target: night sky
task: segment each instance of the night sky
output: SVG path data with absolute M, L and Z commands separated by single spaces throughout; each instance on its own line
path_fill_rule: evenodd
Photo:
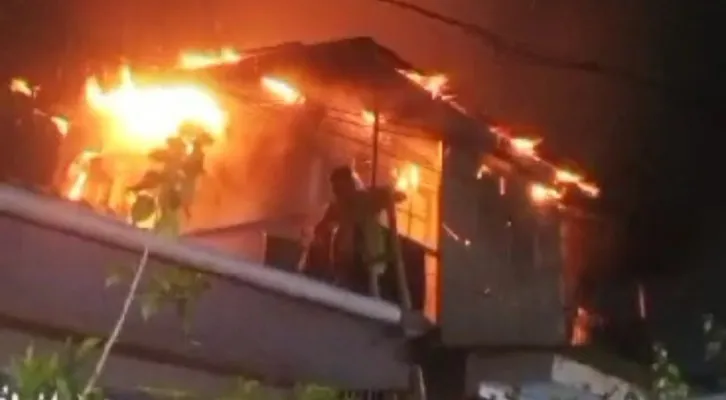
M 372 0 L 269 0 L 263 1 L 187 0 L 106 2 L 70 0 L 4 0 L 0 14 L 0 58 L 3 75 L 22 73 L 43 82 L 79 81 L 83 69 L 120 56 L 149 58 L 177 53 L 180 48 L 234 45 L 240 48 L 258 47 L 289 41 L 316 41 L 352 36 L 371 36 L 417 66 L 449 74 L 460 97 L 481 110 L 545 138 L 545 147 L 574 161 L 601 183 L 605 193 L 598 207 L 623 230 L 621 251 L 612 257 L 620 280 L 642 280 L 647 283 L 654 338 L 667 338 L 678 355 L 693 362 L 698 359 L 698 319 L 701 312 L 712 311 L 726 319 L 726 296 L 722 287 L 726 282 L 726 237 L 722 170 L 726 76 L 726 53 L 720 39 L 726 32 L 726 1 L 708 0 L 415 0 L 416 4 L 481 25 L 541 53 L 576 61 L 591 60 L 663 83 L 657 87 L 643 87 L 628 80 L 533 65 L 513 59 L 456 30 Z

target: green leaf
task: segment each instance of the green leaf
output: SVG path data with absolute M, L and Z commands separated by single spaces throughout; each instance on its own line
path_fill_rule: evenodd
M 314 385 L 306 385 L 301 387 L 296 390 L 298 392 L 296 398 L 303 400 L 334 400 L 338 398 L 338 392 L 334 389 L 322 386 Z
M 703 317 L 703 326 L 702 326 L 704 333 L 709 333 L 713 330 L 714 324 L 714 318 L 712 314 L 705 314 Z
M 193 321 L 192 304 L 191 299 L 186 297 L 180 297 L 175 300 L 175 304 L 178 316 L 182 321 L 182 329 L 185 334 L 189 334 L 191 331 Z
M 178 236 L 180 232 L 180 220 L 178 212 L 162 212 L 160 217 L 155 226 L 154 230 L 158 233 L 171 236 Z
M 141 314 L 143 319 L 146 320 L 150 319 L 153 315 L 157 314 L 161 307 L 162 297 L 158 293 L 152 292 L 143 295 L 141 299 Z
M 151 196 L 147 194 L 139 194 L 136 198 L 132 207 L 131 212 L 131 218 L 134 223 L 139 223 L 146 220 L 152 216 L 156 210 L 156 203 L 155 199 Z
M 74 398 L 74 394 L 70 387 L 69 383 L 66 379 L 60 378 L 56 380 L 55 385 L 55 390 L 57 394 L 59 400 L 71 400 Z
M 77 348 L 75 352 L 76 359 L 83 359 L 87 357 L 90 353 L 92 351 L 98 348 L 102 342 L 102 339 L 93 337 L 85 338 Z
M 127 265 L 112 265 L 108 267 L 109 271 L 105 281 L 105 286 L 109 287 L 122 282 L 126 280 L 131 280 L 134 272 L 133 268 Z
M 25 356 L 24 360 L 28 362 L 30 362 L 34 360 L 35 350 L 34 351 L 34 347 L 32 344 L 27 347 L 25 352 Z

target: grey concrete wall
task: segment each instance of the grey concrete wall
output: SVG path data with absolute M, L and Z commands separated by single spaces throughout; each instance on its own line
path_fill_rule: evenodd
M 235 280 L 216 276 L 212 278 L 212 288 L 202 296 L 196 307 L 190 336 L 184 336 L 179 318 L 170 308 L 145 323 L 135 307 L 121 336 L 118 353 L 139 359 L 180 366 L 214 375 L 233 377 L 241 375 L 276 382 L 311 381 L 351 389 L 376 388 L 385 389 L 400 388 L 406 386 L 407 368 L 401 357 L 402 342 L 394 327 L 302 300 L 288 297 Z M 47 227 L 26 222 L 7 215 L 0 215 L 0 314 L 2 323 L 39 337 L 61 339 L 67 334 L 104 335 L 110 331 L 121 307 L 126 290 L 124 286 L 105 288 L 104 282 L 111 265 L 135 265 L 141 254 Z M 170 264 L 157 259 L 149 266 L 148 274 L 168 268 Z

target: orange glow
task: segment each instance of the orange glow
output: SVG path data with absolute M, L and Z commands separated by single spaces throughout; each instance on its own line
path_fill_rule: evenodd
M 582 182 L 583 178 L 579 175 L 570 171 L 562 169 L 558 169 L 555 173 L 555 181 L 562 183 L 567 183 L 576 184 Z
M 108 131 L 111 135 L 111 146 L 139 152 L 147 151 L 164 143 L 166 139 L 176 133 L 182 124 L 189 123 L 197 124 L 216 137 L 221 137 L 226 127 L 227 121 L 226 114 L 218 103 L 215 96 L 209 89 L 197 84 L 188 83 L 140 85 L 135 82 L 128 67 L 123 67 L 120 72 L 120 84 L 116 87 L 103 91 L 96 78 L 89 78 L 86 87 L 86 99 L 91 108 L 106 119 Z
M 590 340 L 590 329 L 593 324 L 593 318 L 587 310 L 578 306 L 576 315 L 573 321 L 573 328 L 571 340 L 571 345 L 578 346 L 588 344 Z
M 34 89 L 30 87 L 29 83 L 25 79 L 19 78 L 13 78 L 10 83 L 9 88 L 12 92 L 19 93 L 23 94 L 30 97 L 34 96 Z
M 68 199 L 75 201 L 82 199 L 85 192 L 85 188 L 88 180 L 89 166 L 90 161 L 99 154 L 93 151 L 84 151 L 74 161 L 69 169 L 69 175 L 71 175 L 72 183 L 67 194 Z
M 600 193 L 600 190 L 595 184 L 587 182 L 579 182 L 577 185 L 580 190 L 585 194 L 588 196 L 593 197 L 598 197 Z
M 237 63 L 243 59 L 243 55 L 230 47 L 225 47 L 215 52 L 185 52 L 180 55 L 178 63 L 178 67 L 185 69 L 201 69 L 220 65 Z
M 398 70 L 398 72 L 431 94 L 432 98 L 436 99 L 440 98 L 444 100 L 448 100 L 452 97 L 446 94 L 449 82 L 447 76 L 442 74 L 436 74 L 429 76 L 422 75 L 414 71 Z
M 261 83 L 264 88 L 276 96 L 282 101 L 287 104 L 298 104 L 303 103 L 305 99 L 302 95 L 296 88 L 285 81 L 277 78 L 266 76 L 261 79 Z
M 364 125 L 369 126 L 373 126 L 375 123 L 375 113 L 371 111 L 365 110 L 364 109 L 361 113 L 361 118 Z M 386 122 L 386 118 L 379 113 L 378 117 L 379 119 L 379 124 L 385 123 Z
M 509 142 L 512 149 L 518 155 L 527 157 L 536 158 L 536 148 L 541 141 L 540 140 L 524 138 L 512 138 Z
M 399 171 L 395 171 L 396 179 L 395 189 L 402 192 L 408 192 L 408 193 L 417 191 L 420 185 L 420 169 L 417 165 L 413 164 L 406 165 L 406 167 Z
M 571 184 L 576 185 L 578 189 L 588 196 L 593 197 L 598 197 L 600 192 L 599 188 L 593 183 L 586 182 L 582 176 L 567 170 L 559 169 L 555 173 L 555 181 L 559 183 Z
M 375 115 L 372 111 L 363 110 L 362 113 L 362 119 L 364 124 L 369 125 L 373 125 L 375 122 Z
M 476 175 L 477 179 L 481 179 L 484 175 L 491 174 L 492 172 L 488 165 L 484 164 L 481 164 L 478 170 Z
M 542 184 L 536 183 L 530 186 L 529 194 L 532 201 L 537 204 L 545 204 L 557 201 L 561 199 L 563 195 L 555 189 Z
M 52 116 L 51 120 L 58 130 L 63 136 L 67 135 L 70 127 L 70 123 L 66 118 L 58 116 Z

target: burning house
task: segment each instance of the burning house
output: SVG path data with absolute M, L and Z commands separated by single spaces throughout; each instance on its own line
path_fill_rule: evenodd
M 413 296 L 413 307 L 436 325 L 444 346 L 486 349 L 546 349 L 584 343 L 592 316 L 578 305 L 578 244 L 573 233 L 581 218 L 580 205 L 598 194 L 598 188 L 573 170 L 563 169 L 538 154 L 539 138 L 523 136 L 461 105 L 447 91 L 445 76 L 423 74 L 370 39 L 360 38 L 313 45 L 294 43 L 242 53 L 227 49 L 215 54 L 185 54 L 173 68 L 122 68 L 120 73 L 88 79 L 83 105 L 71 115 L 57 182 L 65 199 L 85 202 L 108 219 L 126 219 L 133 199 L 127 189 L 141 178 L 149 166 L 148 154 L 163 145 L 185 124 L 195 124 L 211 136 L 204 167 L 182 221 L 183 243 L 216 249 L 227 258 L 199 257 L 188 263 L 203 269 L 201 261 L 227 265 L 225 272 L 245 275 L 248 268 L 264 269 L 265 264 L 291 270 L 274 276 L 282 287 L 313 285 L 294 273 L 310 239 L 310 230 L 330 199 L 328 176 L 335 167 L 348 164 L 355 172 L 361 186 L 391 185 L 407 197 L 395 210 L 408 288 Z M 224 356 L 222 347 L 202 356 L 183 345 L 162 344 L 154 338 L 166 333 L 163 323 L 153 328 L 130 327 L 129 341 L 135 348 L 201 357 L 214 373 L 235 374 L 246 368 L 285 380 L 312 380 L 349 388 L 395 388 L 405 384 L 401 363 L 393 354 L 404 338 L 397 338 L 348 371 L 323 342 L 294 340 L 279 351 L 268 352 L 287 335 L 275 333 L 262 344 L 271 360 L 243 349 Z M 335 323 L 326 321 L 315 334 L 332 341 L 353 343 L 362 358 L 366 351 L 362 332 L 355 339 L 331 336 Z M 229 321 L 216 321 L 207 314 L 198 330 L 237 349 L 222 332 Z M 391 271 L 384 281 L 384 298 L 398 302 L 397 276 Z M 260 325 L 293 328 L 279 321 L 272 323 L 249 305 L 240 314 L 260 318 Z M 390 303 L 361 301 L 355 307 L 391 312 Z M 237 288 L 227 287 L 214 300 L 221 311 Z M 160 258 L 184 264 L 184 260 L 160 243 Z M 304 360 L 316 351 L 330 355 L 318 364 Z M 99 325 L 82 326 L 75 320 L 75 331 L 99 330 Z M 347 295 L 329 295 L 327 308 L 337 299 L 343 304 Z M 124 230 L 125 243 L 141 243 Z M 41 314 L 23 310 L 27 318 L 41 318 Z M 2 312 L 10 315 L 20 311 L 8 305 Z M 3 215 L 20 210 L 4 205 Z M 315 289 L 324 292 L 331 289 L 322 284 Z M 105 224 L 95 220 L 84 228 Z M 221 313 L 235 318 L 230 310 Z

